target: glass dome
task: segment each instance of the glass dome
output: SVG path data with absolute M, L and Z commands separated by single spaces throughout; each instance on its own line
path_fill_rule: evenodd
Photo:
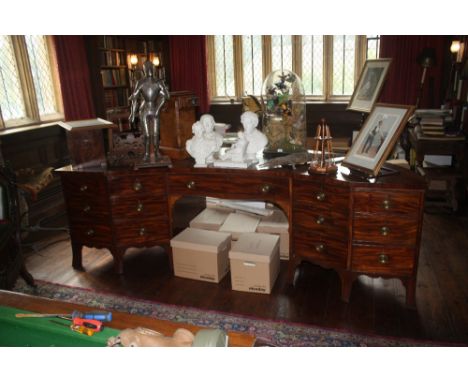
M 301 79 L 294 73 L 288 70 L 276 70 L 268 75 L 263 84 L 262 90 L 263 112 L 263 131 L 268 139 L 268 144 L 264 151 L 265 154 L 286 154 L 305 151 L 307 134 L 306 129 L 306 108 L 304 90 Z

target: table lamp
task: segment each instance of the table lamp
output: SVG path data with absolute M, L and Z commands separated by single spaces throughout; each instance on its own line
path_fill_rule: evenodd
M 129 70 L 130 70 L 130 78 L 132 91 L 135 85 L 135 72 L 137 69 L 138 60 L 138 56 L 135 54 L 131 54 L 130 57 L 130 64 L 131 66 Z
M 416 104 L 416 109 L 418 109 L 422 96 L 423 90 L 427 69 L 432 66 L 436 65 L 436 61 L 435 50 L 434 48 L 424 48 L 418 56 L 417 59 L 418 64 L 422 66 L 423 70 L 417 97 Z

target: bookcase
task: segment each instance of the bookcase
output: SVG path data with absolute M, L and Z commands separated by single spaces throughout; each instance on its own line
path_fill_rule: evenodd
M 128 107 L 128 100 L 130 93 L 125 45 L 123 39 L 113 36 L 98 36 L 98 46 L 99 64 L 101 81 L 104 93 L 104 105 L 106 112 L 110 109 L 119 108 L 124 108 Z
M 85 36 L 85 42 L 91 79 L 93 98 L 97 117 L 103 118 L 116 124 L 120 131 L 125 131 L 129 129 L 128 119 L 130 108 L 128 99 L 131 94 L 133 83 L 140 78 L 143 63 L 148 59 L 152 60 L 153 56 L 158 56 L 162 68 L 164 64 L 164 72 L 167 83 L 170 79 L 169 74 L 167 57 L 169 57 L 167 36 L 132 36 L 105 35 L 101 36 Z M 130 55 L 137 55 L 138 63 L 134 66 L 130 65 Z

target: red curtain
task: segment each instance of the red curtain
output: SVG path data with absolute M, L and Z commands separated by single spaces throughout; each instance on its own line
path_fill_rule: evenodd
M 170 91 L 184 90 L 193 91 L 199 99 L 201 113 L 207 113 L 209 106 L 207 72 L 206 49 L 206 37 L 197 35 L 195 36 L 170 36 L 169 41 L 171 73 L 171 78 Z
M 64 109 L 65 119 L 66 121 L 92 118 L 96 117 L 92 98 L 92 93 L 87 59 L 83 36 L 54 36 L 55 47 Z
M 379 101 L 388 103 L 414 105 L 416 104 L 418 93 L 423 71 L 423 69 L 417 61 L 418 56 L 424 48 L 435 48 L 436 63 L 435 66 L 427 68 L 426 76 L 419 108 L 439 108 L 443 101 L 443 93 L 442 84 L 444 65 L 444 59 L 445 55 L 444 46 L 445 41 L 444 36 L 404 36 L 381 36 L 380 58 L 392 58 L 392 62 Z

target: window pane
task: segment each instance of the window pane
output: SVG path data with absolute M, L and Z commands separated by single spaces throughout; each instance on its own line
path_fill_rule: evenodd
M 332 95 L 351 95 L 354 88 L 354 76 L 355 54 L 355 35 L 347 35 L 345 36 L 333 36 L 333 74 Z
M 45 36 L 39 36 L 25 36 L 28 53 L 37 100 L 40 116 L 55 113 L 57 112 L 56 101 L 53 82 L 47 45 Z
M 323 36 L 302 36 L 302 80 L 306 95 L 323 95 Z
M 2 110 L 3 119 L 6 121 L 14 119 L 18 119 L 26 117 L 23 98 L 20 83 L 17 66 L 10 37 L 0 34 L 0 106 Z
M 375 59 L 379 58 L 379 54 L 380 36 L 378 35 L 368 35 L 367 38 L 367 59 Z
M 262 40 L 261 36 L 242 36 L 242 43 L 243 65 L 243 80 L 244 90 L 246 94 L 256 95 L 260 95 L 263 81 L 262 62 Z
M 233 41 L 233 35 L 229 36 L 215 36 L 215 57 L 216 79 L 216 96 L 235 96 L 234 62 Z
M 292 37 L 289 35 L 281 35 L 277 36 L 271 36 L 272 52 L 272 70 L 282 70 L 287 69 L 292 71 Z

